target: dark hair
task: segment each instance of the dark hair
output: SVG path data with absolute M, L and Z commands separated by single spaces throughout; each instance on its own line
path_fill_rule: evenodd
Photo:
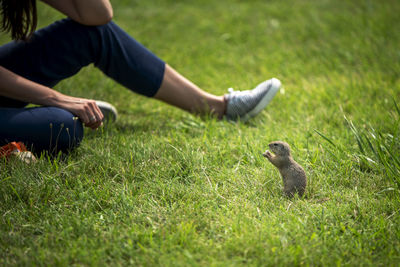
M 1 27 L 2 31 L 11 32 L 12 39 L 17 40 L 28 40 L 36 28 L 37 24 L 37 17 L 36 0 L 0 0 L 1 4 L 0 6 L 2 18 Z

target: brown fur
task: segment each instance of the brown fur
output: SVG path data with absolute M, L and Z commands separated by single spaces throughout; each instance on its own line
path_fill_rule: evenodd
M 296 192 L 298 193 L 300 197 L 304 194 L 307 182 L 306 174 L 304 170 L 297 162 L 293 160 L 290 150 L 290 146 L 286 143 L 281 141 L 274 141 L 269 144 L 269 148 L 275 155 L 271 154 L 267 149 L 262 155 L 267 158 L 273 165 L 277 167 L 282 177 L 284 186 L 284 193 L 289 197 L 293 197 Z

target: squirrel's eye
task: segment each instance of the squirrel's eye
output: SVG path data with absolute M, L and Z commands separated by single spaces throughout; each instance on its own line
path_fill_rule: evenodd
M 275 143 L 275 144 L 272 145 L 277 146 L 279 145 Z

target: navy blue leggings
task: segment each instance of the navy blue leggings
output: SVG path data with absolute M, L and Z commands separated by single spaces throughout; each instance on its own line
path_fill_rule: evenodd
M 0 47 L 0 65 L 30 80 L 49 87 L 55 86 L 58 82 L 75 74 L 83 67 L 92 63 L 108 76 L 134 92 L 150 97 L 154 96 L 161 85 L 165 68 L 165 63 L 126 33 L 113 22 L 100 26 L 85 26 L 68 19 L 63 19 L 35 32 L 30 41 L 26 42 L 11 42 Z M 52 107 L 24 108 L 28 103 L 23 102 L 0 96 L 0 145 L 13 141 L 22 141 L 36 152 L 47 151 L 55 152 L 62 151 L 67 151 L 78 145 L 83 137 L 83 130 L 82 123 L 78 120 L 73 119 L 74 115 L 67 111 Z

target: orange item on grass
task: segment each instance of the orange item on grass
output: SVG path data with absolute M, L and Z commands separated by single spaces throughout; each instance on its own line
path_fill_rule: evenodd
M 1 147 L 0 150 L 0 158 L 3 157 L 7 157 L 13 154 L 14 151 L 14 153 L 18 152 L 22 152 L 27 151 L 26 147 L 25 146 L 22 142 L 12 142 L 8 144 Z
M 34 155 L 29 151 L 27 151 L 26 146 L 21 142 L 12 142 L 8 144 L 1 147 L 0 148 L 0 158 L 4 157 L 8 158 L 11 156 L 16 156 L 21 160 L 29 164 L 30 163 L 35 162 L 37 161 Z

